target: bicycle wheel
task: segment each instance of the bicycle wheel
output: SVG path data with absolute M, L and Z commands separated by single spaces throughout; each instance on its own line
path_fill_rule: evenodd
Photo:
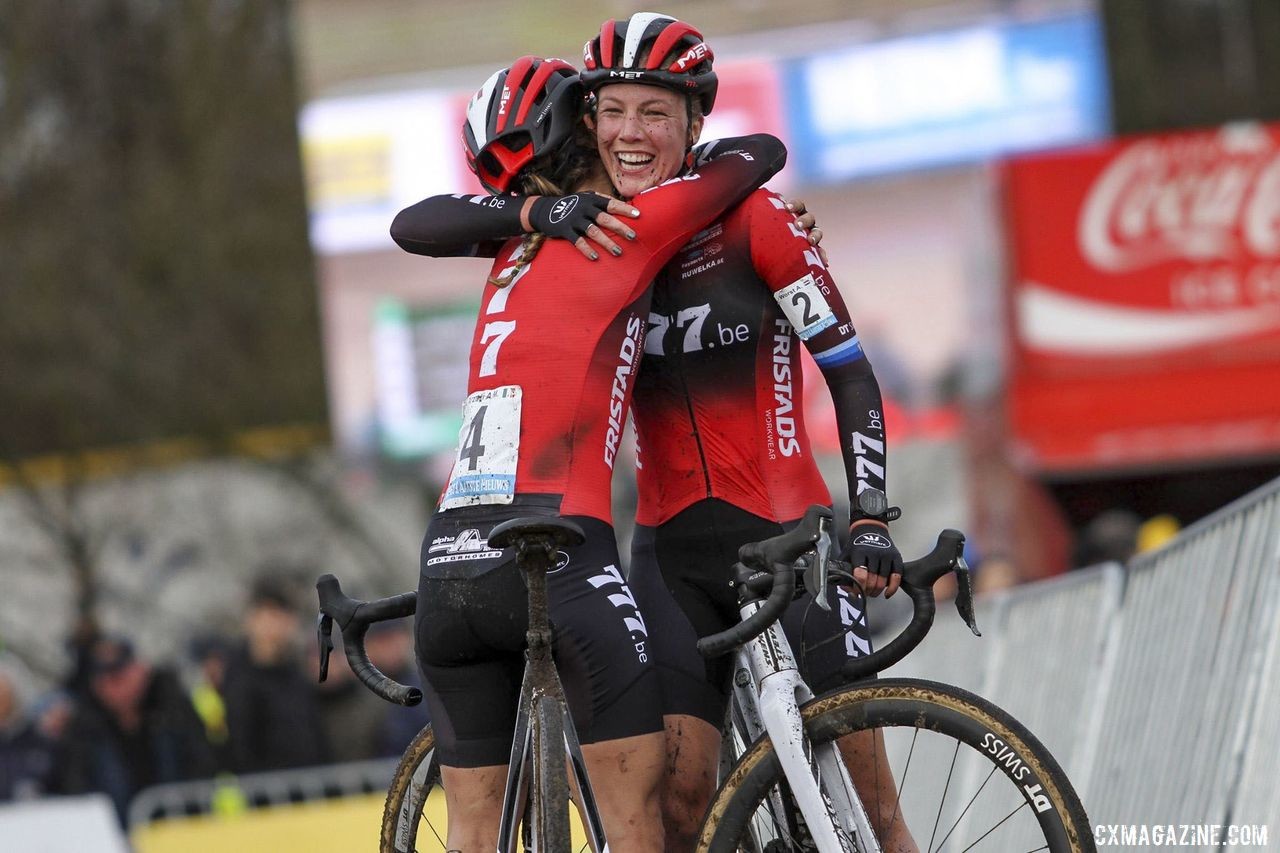
M 888 767 L 873 767 L 873 773 L 891 772 L 899 794 L 891 809 L 863 800 L 870 813 L 892 815 L 881 831 L 902 820 L 921 851 L 1050 851 L 1054 853 L 1078 853 L 1095 850 L 1085 811 L 1062 770 L 1045 748 L 1017 721 L 984 699 L 948 685 L 911 679 L 887 679 L 821 696 L 801 708 L 808 738 L 816 746 L 859 731 L 882 731 L 886 742 Z M 795 851 L 808 849 L 807 842 L 789 827 L 793 808 L 782 808 L 785 819 L 775 819 L 781 769 L 767 737 L 757 741 L 744 754 L 717 793 L 705 819 L 696 849 L 713 853 L 742 850 Z
M 445 803 L 440 781 L 439 765 L 435 753 L 435 735 L 429 724 L 421 730 L 404 752 L 389 788 L 384 809 L 380 841 L 380 853 L 443 853 L 446 849 Z
M 533 719 L 534 768 L 534 785 L 530 796 L 533 821 L 533 853 L 558 853 L 571 850 L 569 810 L 569 796 L 564 729 L 563 706 L 553 697 L 543 696 L 538 699 L 536 713 Z

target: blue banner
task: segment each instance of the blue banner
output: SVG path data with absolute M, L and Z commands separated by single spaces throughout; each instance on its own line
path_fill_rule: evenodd
M 789 62 L 786 75 L 788 117 L 792 132 L 793 161 L 805 182 L 827 183 L 905 170 L 976 162 L 1016 152 L 1083 143 L 1110 135 L 1110 112 L 1102 28 L 1095 14 L 1086 14 L 1032 23 L 994 24 L 870 43 Z

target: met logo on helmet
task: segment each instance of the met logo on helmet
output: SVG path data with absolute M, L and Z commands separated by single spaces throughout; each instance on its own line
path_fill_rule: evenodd
M 690 66 L 697 64 L 707 57 L 709 53 L 709 48 L 705 42 L 700 42 L 690 48 L 680 57 L 675 61 L 674 65 L 677 70 L 684 71 Z
M 499 105 L 498 114 L 499 116 L 504 115 L 511 95 L 511 91 L 509 85 L 504 85 L 501 96 Z
M 562 222 L 576 207 L 578 203 L 578 197 L 574 195 L 565 197 L 556 202 L 549 214 L 549 221 L 554 224 Z

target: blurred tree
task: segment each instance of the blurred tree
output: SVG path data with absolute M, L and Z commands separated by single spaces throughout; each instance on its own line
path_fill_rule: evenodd
M 1280 3 L 1272 0 L 1103 0 L 1102 6 L 1107 36 L 1115 128 L 1118 133 L 1135 133 L 1214 125 L 1235 120 L 1280 118 Z
M 0 461 L 9 464 L 40 525 L 56 542 L 77 575 L 81 617 L 92 625 L 95 535 L 83 515 L 83 485 L 95 469 L 94 448 L 181 439 L 202 448 L 232 449 L 237 432 L 253 427 L 326 422 L 318 317 L 296 125 L 297 99 L 287 0 L 49 0 L 40 3 L 0 0 L 0 366 Z M 60 454 L 56 472 L 17 464 L 39 454 Z

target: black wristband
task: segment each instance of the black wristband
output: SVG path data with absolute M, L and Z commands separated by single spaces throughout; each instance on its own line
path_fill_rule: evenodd
M 870 519 L 886 523 L 897 520 L 901 515 L 900 507 L 889 506 L 884 492 L 874 488 L 869 488 L 862 491 L 858 496 L 851 510 L 851 523 L 861 520 Z

